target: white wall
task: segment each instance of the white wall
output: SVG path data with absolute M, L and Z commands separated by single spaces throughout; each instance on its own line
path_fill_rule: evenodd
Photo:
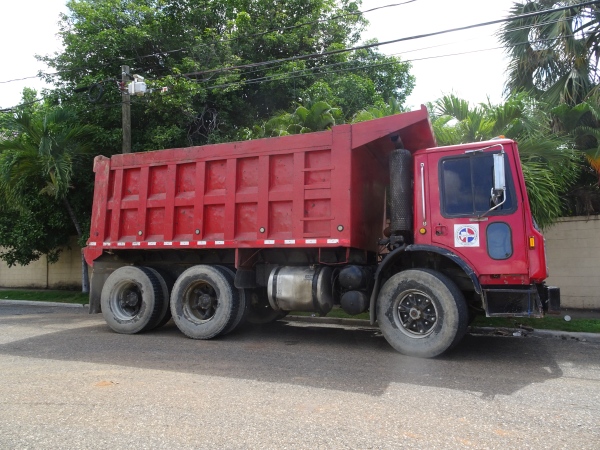
M 591 216 L 589 217 L 580 217 L 564 218 L 544 231 L 546 242 L 548 265 L 550 274 L 546 284 L 561 287 L 561 303 L 563 307 L 572 308 L 587 308 L 600 309 L 600 216 Z

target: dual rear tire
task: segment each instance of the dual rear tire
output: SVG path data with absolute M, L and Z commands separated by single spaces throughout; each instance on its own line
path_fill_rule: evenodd
M 169 275 L 148 267 L 127 266 L 117 269 L 109 276 L 102 289 L 101 302 L 103 315 L 109 327 L 120 334 L 133 334 L 150 330 L 163 325 L 172 318 L 177 326 L 186 336 L 196 339 L 208 339 L 231 332 L 245 319 L 248 310 L 244 290 L 234 288 L 234 272 L 225 267 L 200 265 L 189 268 L 180 275 L 173 285 Z
M 125 266 L 114 271 L 107 279 L 103 287 L 101 295 L 101 306 L 103 315 L 110 328 L 117 332 L 125 334 L 132 334 L 147 331 L 158 326 L 168 313 L 169 302 L 168 287 L 163 277 L 155 270 L 147 267 Z
M 233 273 L 228 268 L 200 265 L 191 267 L 182 273 L 175 283 L 171 296 L 171 312 L 176 325 L 186 336 L 195 339 L 210 339 L 220 334 L 232 331 L 241 321 L 244 315 L 245 305 L 244 293 L 234 287 L 233 280 Z

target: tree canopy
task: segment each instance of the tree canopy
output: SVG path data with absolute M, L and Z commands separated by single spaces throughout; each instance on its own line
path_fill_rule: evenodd
M 218 2 L 203 0 L 72 0 L 67 3 L 68 13 L 61 16 L 60 33 L 65 48 L 62 53 L 41 58 L 57 71 L 47 77 L 57 86 L 52 95 L 75 106 L 82 121 L 97 126 L 96 143 L 104 154 L 120 149 L 121 129 L 120 89 L 121 65 L 129 65 L 134 73 L 144 76 L 153 93 L 132 100 L 132 149 L 136 151 L 228 141 L 242 138 L 247 130 L 298 103 L 305 103 L 307 97 L 325 101 L 341 109 L 348 118 L 361 109 L 380 101 L 395 99 L 403 102 L 412 89 L 415 80 L 409 73 L 410 66 L 396 58 L 385 56 L 372 49 L 338 53 L 323 57 L 306 57 L 329 51 L 348 48 L 358 43 L 366 21 L 359 12 L 360 1 L 338 0 L 225 0 Z
M 600 58 L 600 5 L 594 4 L 579 7 L 580 0 L 527 0 L 514 3 L 510 14 L 514 16 L 547 10 L 551 12 L 510 21 L 505 23 L 500 32 L 500 40 L 505 46 L 510 57 L 506 87 L 508 92 L 527 91 L 539 98 L 543 97 L 551 104 L 564 103 L 574 105 L 583 102 L 600 80 L 598 69 Z M 572 6 L 571 8 L 552 11 L 565 6 Z
M 58 253 L 58 245 L 68 239 L 69 234 L 76 233 L 82 245 L 88 233 L 82 229 L 80 217 L 74 208 L 71 199 L 77 172 L 81 174 L 78 180 L 84 180 L 86 187 L 91 186 L 89 170 L 83 168 L 91 163 L 90 146 L 93 129 L 89 126 L 78 123 L 72 111 L 68 109 L 55 107 L 48 110 L 42 108 L 29 112 L 25 111 L 15 114 L 8 123 L 14 134 L 0 142 L 0 194 L 5 202 L 4 211 L 8 212 L 12 210 L 18 215 L 22 228 L 15 230 L 9 228 L 2 233 L 2 237 L 16 237 L 14 241 L 5 242 L 4 246 L 10 250 L 2 256 L 9 264 L 37 259 L 41 253 L 49 254 L 52 261 Z M 57 206 L 65 211 L 72 227 L 50 222 L 44 223 L 45 218 L 39 216 L 36 208 L 47 211 L 47 206 L 39 208 L 41 197 L 49 198 L 53 207 Z M 30 229 L 32 218 L 36 222 L 41 219 L 44 229 L 51 227 L 58 228 L 59 241 L 55 235 L 50 235 L 44 240 L 42 235 L 35 235 L 35 229 Z M 82 276 L 84 292 L 87 292 L 87 266 L 82 254 Z M 82 216 L 87 217 L 89 201 L 83 201 L 86 209 Z M 25 242 L 21 237 L 34 238 L 29 242 Z M 53 212 L 49 217 L 57 217 Z
M 581 0 L 527 0 L 515 2 L 511 11 L 512 16 L 543 11 L 549 12 L 506 22 L 499 35 L 511 60 L 507 72 L 506 92 L 512 94 L 524 91 L 544 105 L 554 134 L 567 137 L 573 144 L 573 148 L 583 153 L 590 165 L 582 169 L 580 177 L 568 198 L 569 209 L 572 214 L 587 214 L 600 212 L 600 76 L 599 68 L 600 54 L 600 4 L 580 6 Z

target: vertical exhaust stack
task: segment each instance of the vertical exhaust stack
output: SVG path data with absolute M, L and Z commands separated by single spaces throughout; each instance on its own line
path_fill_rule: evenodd
M 396 148 L 390 155 L 390 227 L 391 235 L 401 235 L 407 237 L 412 234 L 413 222 L 413 215 L 412 210 L 413 206 L 412 177 L 412 156 L 409 150 L 405 149 L 402 141 L 399 136 L 392 136 L 392 141 L 395 142 Z

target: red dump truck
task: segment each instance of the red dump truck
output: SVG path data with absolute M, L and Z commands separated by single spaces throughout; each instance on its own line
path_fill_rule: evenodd
M 437 148 L 425 106 L 414 111 L 314 133 L 96 158 L 94 163 L 95 181 L 91 229 L 84 257 L 92 267 L 90 312 L 103 314 L 108 325 L 118 333 L 144 332 L 172 320 L 187 337 L 206 340 L 231 332 L 250 316 L 255 321 L 273 321 L 292 311 L 310 311 L 324 316 L 336 306 L 353 316 L 369 311 L 371 323 L 377 323 L 388 342 L 401 353 L 424 357 L 433 357 L 458 344 L 474 315 L 539 317 L 560 310 L 559 288 L 544 286 L 547 270 L 543 237 L 532 218 L 516 143 L 507 139 Z

